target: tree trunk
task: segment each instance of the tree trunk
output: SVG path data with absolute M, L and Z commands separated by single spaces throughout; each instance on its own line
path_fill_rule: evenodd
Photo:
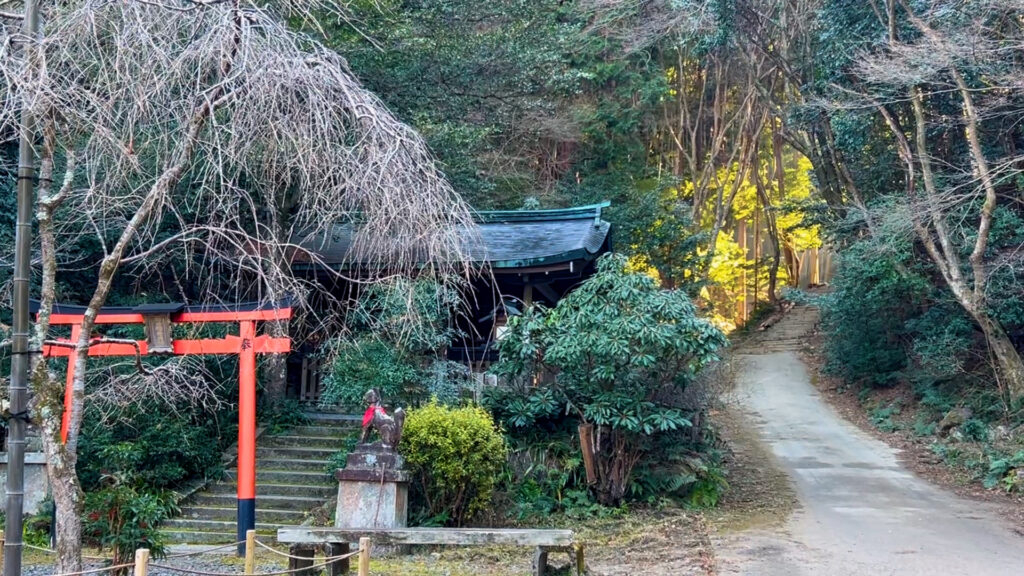
M 974 320 L 986 336 L 986 342 L 994 360 L 994 369 L 999 385 L 1013 404 L 1024 397 L 1024 362 L 1000 324 L 986 313 L 987 299 L 984 290 L 988 276 L 983 256 L 989 235 L 995 201 L 994 190 L 991 179 L 987 177 L 987 164 L 975 138 L 969 138 L 976 163 L 983 168 L 982 184 L 986 191 L 986 200 L 983 206 L 975 245 L 970 258 L 974 278 L 972 287 L 961 273 L 961 262 L 946 222 L 946 215 L 940 208 L 938 188 L 928 153 L 927 130 L 921 91 L 913 88 L 909 94 L 915 117 L 915 135 L 927 203 L 935 236 L 934 240 L 924 222 L 915 219 L 915 231 L 930 257 L 936 265 L 957 301 Z M 970 124 L 974 127 L 975 112 L 962 80 L 958 78 Z
M 61 440 L 61 414 L 63 399 L 64 383 L 62 379 L 55 379 L 47 370 L 45 362 L 37 361 L 33 369 L 33 388 L 36 392 L 34 414 L 56 414 L 56 417 L 38 419 L 41 430 L 41 438 L 47 461 L 46 471 L 49 479 L 56 512 L 55 521 L 57 563 L 55 572 L 62 574 L 82 571 L 81 554 L 82 528 L 81 524 L 83 497 L 76 471 L 76 455 L 67 451 Z
M 83 496 L 75 468 L 66 464 L 64 457 L 53 458 L 53 447 L 62 452 L 62 447 L 54 447 L 53 439 L 46 439 L 43 444 L 51 444 L 51 449 L 47 449 L 48 471 L 55 508 L 56 532 L 57 573 L 72 573 L 82 570 L 81 556 L 82 533 Z
M 975 318 L 985 335 L 987 343 L 994 360 L 994 369 L 999 386 L 1009 397 L 1012 403 L 1024 398 L 1024 363 L 1019 352 L 1000 324 L 986 314 L 976 314 Z
M 789 286 L 794 287 L 798 286 L 800 271 L 800 261 L 791 245 L 783 238 L 783 252 L 785 259 L 787 269 L 787 273 L 789 277 Z
M 605 506 L 619 506 L 625 497 L 632 471 L 639 458 L 638 454 L 630 448 L 626 435 L 619 431 L 605 426 L 596 427 L 597 441 L 597 449 L 595 455 L 597 462 L 597 482 L 594 488 L 595 495 L 599 503 Z

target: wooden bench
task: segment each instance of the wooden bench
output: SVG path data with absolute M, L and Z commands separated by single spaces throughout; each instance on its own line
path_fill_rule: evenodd
M 313 565 L 313 558 L 316 548 L 325 547 L 325 556 L 330 557 L 346 554 L 349 550 L 349 543 L 357 541 L 362 537 L 369 537 L 374 545 L 461 545 L 465 546 L 482 545 L 530 546 L 535 548 L 534 563 L 534 575 L 543 576 L 547 568 L 548 553 L 553 552 L 568 552 L 574 572 L 579 576 L 583 576 L 585 568 L 583 546 L 576 542 L 573 531 L 556 529 L 425 528 L 377 529 L 296 527 L 278 529 L 277 539 L 279 543 L 291 545 L 291 555 L 309 560 L 297 561 L 290 569 Z M 341 576 L 348 573 L 349 565 L 347 559 L 327 565 L 329 576 Z

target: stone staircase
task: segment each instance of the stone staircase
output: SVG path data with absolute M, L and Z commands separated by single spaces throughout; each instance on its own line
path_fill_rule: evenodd
M 359 433 L 360 417 L 329 413 L 307 413 L 308 422 L 277 435 L 264 434 L 257 439 L 256 472 L 256 529 L 261 534 L 274 536 L 279 527 L 300 525 L 316 509 L 336 495 L 337 484 L 327 469 L 331 456 L 340 450 L 346 436 Z M 183 502 L 180 515 L 163 523 L 161 530 L 169 542 L 193 544 L 222 544 L 236 541 L 236 468 L 225 471 L 225 478 L 192 495 Z
M 754 355 L 801 351 L 807 344 L 807 337 L 815 328 L 819 320 L 819 312 L 817 306 L 801 304 L 790 309 L 781 320 L 766 330 L 752 333 L 749 337 L 740 342 L 736 349 L 736 353 L 741 354 Z

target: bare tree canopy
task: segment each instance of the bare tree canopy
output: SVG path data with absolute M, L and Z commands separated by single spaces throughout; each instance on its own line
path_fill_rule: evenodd
M 722 24 L 717 3 L 700 0 L 581 0 L 581 12 L 591 17 L 593 29 L 620 39 L 625 49 L 629 51 L 646 49 L 665 39 L 689 39 L 717 34 Z
M 47 340 L 59 272 L 77 268 L 97 271 L 74 356 L 73 396 L 67 443 L 60 443 L 62 379 L 37 358 L 31 379 L 57 507 L 58 572 L 80 570 L 81 496 L 75 470 L 86 393 L 90 340 L 98 310 L 105 304 L 118 274 L 139 275 L 177 262 L 189 265 L 187 281 L 212 299 L 215 291 L 265 299 L 302 298 L 308 286 L 290 274 L 289 264 L 297 249 L 292 240 L 347 224 L 355 231 L 355 255 L 370 271 L 408 271 L 425 266 L 445 272 L 468 273 L 463 244 L 473 226 L 470 211 L 448 184 L 418 134 L 391 114 L 379 99 L 358 82 L 342 57 L 284 23 L 289 19 L 316 28 L 316 16 L 345 18 L 346 2 L 286 0 L 267 4 L 242 0 L 85 0 L 42 3 L 43 30 L 37 39 L 20 34 L 18 13 L 0 17 L 0 140 L 21 137 L 20 119 L 28 114 L 39 161 L 36 212 L 39 227 L 42 303 L 35 331 L 37 343 Z M 197 390 L 189 363 L 169 363 L 131 381 L 121 378 L 95 389 L 94 398 L 116 404 L 138 389 L 187 402 L 209 402 L 209 395 Z M 100 247 L 101 261 L 82 262 L 74 245 L 86 240 Z
M 418 135 L 388 112 L 378 98 L 361 87 L 341 57 L 281 23 L 281 16 L 308 16 L 312 9 L 342 9 L 327 3 L 278 3 L 281 15 L 247 2 L 143 2 L 87 1 L 53 8 L 46 15 L 46 28 L 34 63 L 20 57 L 19 40 L 12 33 L 2 40 L 8 53 L 0 66 L 0 128 L 10 135 L 23 106 L 38 120 L 53 161 L 75 157 L 73 183 L 66 193 L 43 199 L 56 207 L 63 204 L 55 231 L 58 242 L 65 243 L 69 235 L 91 233 L 119 260 L 157 265 L 184 250 L 200 253 L 235 268 L 264 272 L 267 279 L 283 280 L 278 270 L 292 236 L 328 229 L 336 223 L 357 220 L 362 259 L 391 267 L 423 262 L 450 263 L 461 261 L 457 225 L 468 225 L 470 214 L 444 180 Z M 121 247 L 118 238 L 140 208 L 147 212 Z M 166 190 L 153 190 L 163 177 L 170 179 Z

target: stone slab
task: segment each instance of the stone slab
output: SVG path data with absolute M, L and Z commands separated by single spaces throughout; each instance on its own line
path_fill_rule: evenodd
M 334 477 L 340 482 L 350 481 L 360 482 L 393 483 L 397 482 L 402 483 L 407 483 L 411 480 L 411 476 L 408 472 L 403 470 L 383 469 L 344 468 L 336 470 Z
M 393 449 L 385 448 L 378 443 L 366 444 L 357 446 L 353 451 L 348 454 L 346 462 L 346 469 L 373 469 L 400 470 L 403 468 L 404 462 L 403 458 L 396 452 Z
M 547 549 L 568 549 L 578 545 L 573 531 L 565 529 L 514 529 L 492 528 L 403 528 L 399 529 L 369 528 L 340 528 L 290 527 L 279 529 L 277 538 L 280 543 L 322 544 L 326 543 L 356 541 L 361 537 L 369 537 L 375 544 L 442 545 L 502 545 L 535 546 Z

